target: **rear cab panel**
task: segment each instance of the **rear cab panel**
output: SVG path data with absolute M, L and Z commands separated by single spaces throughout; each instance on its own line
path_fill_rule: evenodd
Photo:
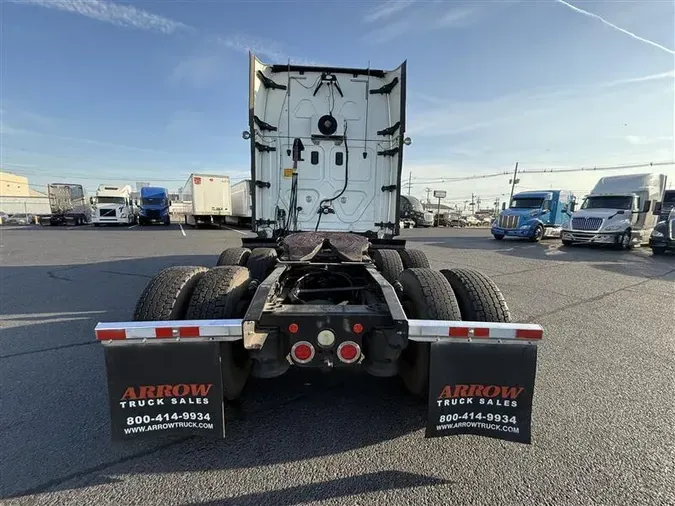
M 297 205 L 300 209 L 297 221 L 297 231 L 314 231 L 318 220 L 321 200 L 337 197 L 330 205 L 333 213 L 321 215 L 321 230 L 365 233 L 382 231 L 386 237 L 398 234 L 398 204 L 405 119 L 406 62 L 392 71 L 272 65 L 267 65 L 250 54 L 250 70 L 249 125 L 251 137 L 251 172 L 254 183 L 253 202 L 253 230 L 267 230 L 270 234 L 277 221 L 278 208 L 288 215 L 291 204 L 292 160 L 291 152 L 295 138 L 300 138 L 305 148 L 297 165 L 298 182 Z M 337 120 L 334 128 L 321 131 L 318 120 L 329 114 Z

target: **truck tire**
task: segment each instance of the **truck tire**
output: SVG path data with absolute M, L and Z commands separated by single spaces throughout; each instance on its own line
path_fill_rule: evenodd
M 257 248 L 252 251 L 247 261 L 246 265 L 251 274 L 251 278 L 261 282 L 272 272 L 277 263 L 277 254 L 275 249 L 271 248 Z
M 402 286 L 401 302 L 408 318 L 414 319 L 447 320 L 461 321 L 461 315 L 457 299 L 449 282 L 440 272 L 425 268 L 411 268 L 403 271 L 398 280 Z M 403 351 L 398 363 L 400 376 L 407 390 L 414 395 L 418 397 L 426 398 L 428 391 L 429 367 L 430 363 L 430 343 L 409 341 L 407 346 Z
M 621 235 L 617 244 L 616 243 L 616 248 L 622 250 L 630 250 L 634 248 L 631 242 L 632 238 L 632 232 L 629 228 Z
M 376 249 L 371 252 L 371 257 L 377 269 L 390 284 L 393 284 L 398 278 L 404 269 L 400 255 L 394 250 L 381 249 Z
M 202 275 L 208 270 L 204 267 L 188 266 L 178 266 L 165 269 L 151 279 L 140 296 L 135 308 L 133 317 L 133 321 L 174 320 L 184 319 L 192 293 Z
M 489 277 L 479 271 L 471 269 L 459 269 L 443 269 L 439 272 L 448 280 L 457 298 L 462 319 L 472 321 L 511 323 L 510 311 L 501 291 Z
M 249 257 L 251 253 L 251 250 L 247 248 L 228 248 L 221 253 L 217 261 L 216 265 L 219 266 L 246 266 Z
M 494 239 L 497 240 L 502 240 L 504 239 L 504 235 L 498 234 L 493 234 Z
M 664 247 L 652 247 L 652 254 L 658 256 L 665 255 L 666 251 L 666 248 Z
M 229 319 L 242 317 L 245 313 L 247 304 L 245 298 L 251 279 L 248 269 L 240 266 L 221 266 L 208 270 L 202 275 L 193 292 L 186 315 L 186 319 Z M 224 397 L 230 401 L 236 400 L 240 395 L 249 377 L 252 362 L 248 353 L 243 346 L 243 340 L 219 343 L 220 350 L 221 368 Z
M 414 249 L 404 249 L 398 251 L 403 265 L 404 269 L 419 268 L 430 268 L 430 263 L 424 252 L 420 250 Z
M 540 242 L 542 239 L 544 235 L 544 227 L 540 224 L 538 225 L 537 225 L 534 231 L 533 235 L 530 239 L 530 242 Z
M 574 242 L 570 240 L 565 240 L 564 238 L 562 241 L 562 245 L 567 247 L 569 246 L 573 246 L 574 244 Z

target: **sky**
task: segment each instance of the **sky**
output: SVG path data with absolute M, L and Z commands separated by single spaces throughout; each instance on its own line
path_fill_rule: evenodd
M 27 176 L 35 189 L 57 180 L 82 183 L 90 192 L 100 183 L 147 181 L 177 189 L 193 171 L 228 174 L 236 181 L 249 175 L 249 144 L 240 137 L 248 122 L 248 50 L 267 63 L 299 63 L 391 69 L 408 60 L 407 134 L 413 141 L 404 154 L 404 177 L 415 196 L 426 197 L 427 190 L 446 189 L 450 205 L 479 195 L 483 202 L 509 195 L 509 173 L 517 162 L 522 173 L 516 190 L 564 188 L 583 194 L 603 175 L 656 171 L 666 173 L 675 184 L 675 165 L 605 171 L 529 174 L 528 170 L 599 167 L 656 162 L 675 162 L 675 3 L 671 1 L 457 0 L 320 1 L 304 0 L 165 0 L 111 1 L 95 0 L 1 0 L 0 161 L 3 170 Z M 450 179 L 494 174 L 501 176 L 459 181 Z

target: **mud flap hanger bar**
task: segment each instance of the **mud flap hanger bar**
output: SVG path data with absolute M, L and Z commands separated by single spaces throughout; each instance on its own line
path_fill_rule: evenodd
M 174 321 L 98 323 L 95 329 L 96 338 L 104 345 L 128 345 L 153 343 L 211 341 L 237 341 L 243 338 L 243 319 L 227 319 L 225 320 L 178 320 Z M 539 342 L 543 337 L 543 328 L 535 324 L 521 324 L 461 321 L 421 320 L 408 320 L 409 333 L 408 339 L 415 341 L 432 342 L 440 340 L 463 342 L 499 342 L 503 343 L 526 342 Z

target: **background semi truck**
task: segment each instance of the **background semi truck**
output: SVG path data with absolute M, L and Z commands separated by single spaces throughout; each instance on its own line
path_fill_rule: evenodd
M 132 198 L 132 189 L 130 185 L 125 185 L 121 186 L 104 184 L 99 186 L 94 196 L 91 200 L 93 208 L 93 223 L 95 227 L 105 224 L 118 224 L 131 225 L 136 223 L 137 217 Z
M 492 225 L 491 232 L 495 239 L 500 240 L 506 237 L 513 237 L 526 238 L 535 242 L 548 237 L 560 237 L 563 222 L 569 219 L 568 212 L 573 210 L 575 198 L 572 192 L 568 190 L 543 190 L 521 192 L 513 195 L 508 210 L 505 202 L 502 210 Z
M 563 244 L 567 246 L 578 243 L 611 245 L 623 249 L 627 249 L 647 244 L 658 219 L 652 212 L 653 207 L 661 198 L 666 186 L 667 178 L 665 174 L 646 173 L 605 177 L 599 180 L 591 191 L 584 199 L 580 208 L 571 214 L 571 219 L 564 223 L 561 236 Z
M 40 224 L 53 226 L 58 225 L 83 225 L 91 222 L 91 208 L 86 199 L 85 191 L 81 184 L 58 183 L 47 184 L 47 190 L 51 214 L 49 215 L 40 217 Z
M 142 187 L 140 191 L 140 203 L 138 217 L 138 221 L 140 226 L 156 223 L 160 223 L 166 225 L 170 225 L 170 206 L 169 193 L 166 188 L 156 187 Z
M 231 216 L 226 217 L 227 223 L 238 225 L 250 225 L 251 221 L 253 203 L 252 202 L 252 185 L 250 179 L 246 179 L 238 182 L 231 186 Z
M 191 174 L 183 187 L 183 201 L 189 202 L 189 210 L 185 217 L 186 224 L 193 226 L 220 225 L 226 223 L 226 217 L 231 215 L 232 206 L 229 176 L 209 174 Z
M 152 278 L 138 299 L 132 322 L 98 322 L 95 332 L 105 351 L 113 437 L 117 439 L 174 434 L 223 437 L 228 405 L 242 396 L 249 377 L 275 378 L 293 369 L 349 369 L 379 377 L 400 377 L 409 394 L 428 404 L 427 437 L 468 433 L 529 444 L 537 344 L 544 334 L 540 325 L 513 323 L 504 297 L 489 276 L 472 269 L 432 269 L 426 255 L 399 238 L 399 200 L 404 147 L 412 142 L 405 135 L 406 63 L 393 70 L 277 65 L 267 65 L 250 54 L 249 93 L 249 129 L 242 136 L 250 141 L 253 189 L 252 230 L 257 236 L 241 238 L 241 246 L 224 249 L 213 266 L 171 266 Z M 174 400 L 166 403 L 127 403 L 150 389 Z M 466 403 L 449 401 L 458 396 L 474 398 L 476 407 L 489 396 L 489 404 L 471 411 L 471 421 L 457 428 L 453 421 L 470 419 Z M 207 176 L 192 175 L 193 201 Z M 468 390 L 468 385 L 479 386 L 483 394 Z M 213 190 L 222 203 L 224 192 Z M 367 425 L 369 420 L 352 420 Z
M 425 210 L 420 200 L 413 196 L 409 195 L 399 195 L 400 219 L 405 222 L 413 222 L 415 227 L 432 227 L 434 224 L 434 216 L 432 212 Z

